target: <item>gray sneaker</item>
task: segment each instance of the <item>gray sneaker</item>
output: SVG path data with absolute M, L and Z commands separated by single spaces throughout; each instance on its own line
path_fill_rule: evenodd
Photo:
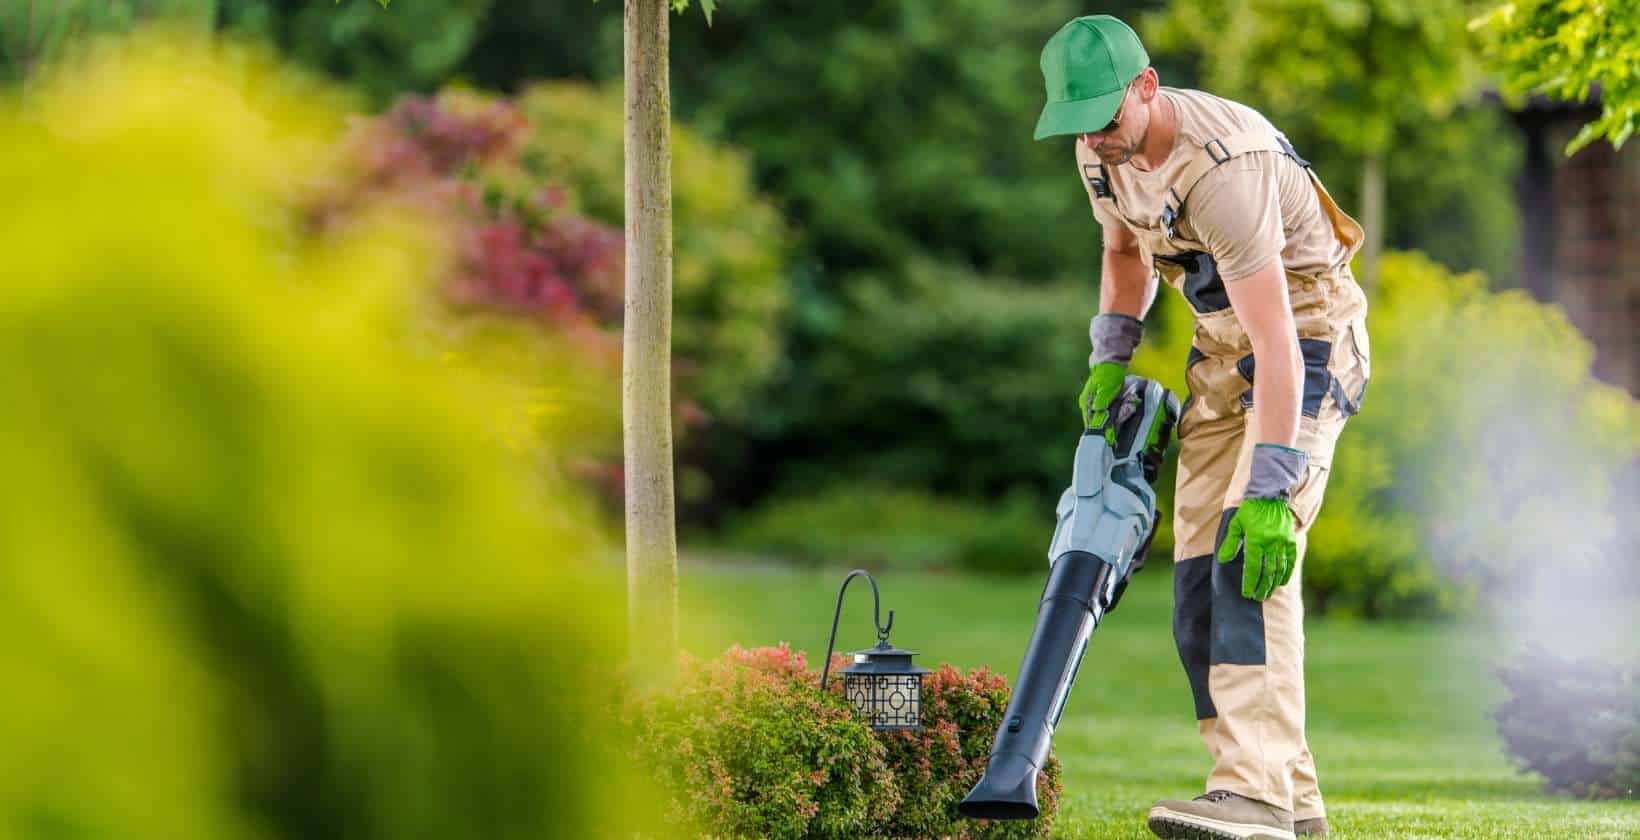
M 1323 816 L 1310 819 L 1295 821 L 1294 826 L 1295 835 L 1302 836 L 1329 837 L 1330 831 L 1327 819 Z
M 1166 840 L 1296 840 L 1291 812 L 1223 790 L 1214 790 L 1190 801 L 1174 800 L 1161 800 L 1149 811 L 1148 826 L 1159 838 Z

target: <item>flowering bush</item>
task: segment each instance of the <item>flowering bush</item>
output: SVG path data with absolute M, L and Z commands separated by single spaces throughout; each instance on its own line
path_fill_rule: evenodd
M 384 201 L 411 204 L 444 218 L 451 224 L 460 256 L 449 268 L 443 292 L 460 309 L 476 308 L 541 317 L 559 331 L 577 333 L 581 340 L 613 350 L 619 349 L 609 328 L 618 327 L 622 305 L 622 237 L 618 230 L 585 218 L 566 206 L 565 188 L 526 175 L 518 160 L 530 125 L 511 103 L 461 91 L 446 91 L 433 98 L 409 95 L 381 116 L 356 122 L 343 150 L 351 172 L 319 194 L 310 209 L 310 228 L 323 231 L 352 222 L 358 208 Z
M 540 85 L 513 101 L 453 88 L 431 97 L 408 94 L 382 115 L 356 119 L 340 150 L 347 174 L 312 191 L 300 220 L 306 234 L 334 235 L 363 223 L 366 208 L 406 205 L 440 221 L 452 240 L 453 259 L 435 274 L 444 310 L 436 321 L 449 340 L 504 320 L 543 328 L 540 333 L 572 349 L 579 374 L 591 380 L 619 381 L 624 280 L 622 218 L 621 107 L 618 89 L 601 93 L 582 85 Z M 779 314 L 785 304 L 782 225 L 774 208 L 755 194 L 743 155 L 716 147 L 680 127 L 675 130 L 674 366 L 676 427 L 685 433 L 713 419 L 732 422 L 747 410 L 751 392 L 768 378 L 778 359 Z M 606 419 L 596 446 L 581 452 L 571 470 L 620 498 L 617 402 L 580 398 L 588 412 Z M 710 492 L 707 471 L 684 466 L 679 489 L 687 500 Z
M 1060 764 L 1051 757 L 1038 783 L 1042 817 L 1030 822 L 971 821 L 958 818 L 956 806 L 983 773 L 993 738 L 1007 705 L 1008 687 L 1002 677 L 982 668 L 966 675 L 946 664 L 924 678 L 922 731 L 873 732 L 843 699 L 841 679 L 832 682 L 825 693 L 818 691 L 818 675 L 807 668 L 805 655 L 784 645 L 747 650 L 736 646 L 714 661 L 702 663 L 686 659 L 680 681 L 672 692 L 632 703 L 627 721 L 634 727 L 639 760 L 670 793 L 669 819 L 733 836 L 1018 838 L 1046 836 L 1051 828 L 1060 790 Z M 848 661 L 841 654 L 833 660 L 833 673 Z

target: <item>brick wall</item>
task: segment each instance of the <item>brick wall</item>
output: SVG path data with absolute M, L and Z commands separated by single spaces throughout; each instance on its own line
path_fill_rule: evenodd
M 1596 347 L 1595 372 L 1600 378 L 1640 395 L 1640 143 L 1629 143 L 1620 151 L 1599 140 L 1567 159 L 1561 150 L 1582 123 L 1581 114 L 1561 113 L 1546 122 L 1536 140 L 1544 144 L 1549 170 L 1538 181 L 1538 189 L 1547 188 L 1549 196 L 1540 196 L 1550 217 L 1538 266 L 1547 266 L 1549 278 L 1533 278 L 1526 284 L 1540 295 L 1563 305 L 1570 319 Z

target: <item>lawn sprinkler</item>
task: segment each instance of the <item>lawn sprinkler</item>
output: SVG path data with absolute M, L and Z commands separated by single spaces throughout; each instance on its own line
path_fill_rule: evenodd
M 1035 784 L 1094 628 L 1116 605 L 1134 572 L 1141 568 L 1157 523 L 1156 498 L 1150 483 L 1155 480 L 1180 412 L 1177 399 L 1155 381 L 1129 375 L 1102 426 L 1085 430 L 1076 449 L 1071 485 L 1063 492 L 1056 509 L 1057 522 L 1048 553 L 1050 569 L 1033 632 L 983 776 L 958 807 L 964 817 L 992 819 L 1033 819 L 1039 814 Z M 1107 427 L 1114 424 L 1114 444 L 1107 442 Z

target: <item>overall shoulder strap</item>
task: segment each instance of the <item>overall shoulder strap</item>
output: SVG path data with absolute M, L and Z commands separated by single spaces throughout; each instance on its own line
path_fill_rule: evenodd
M 1189 158 L 1169 188 L 1169 197 L 1163 207 L 1162 222 L 1169 238 L 1176 237 L 1176 224 L 1190 191 L 1211 170 L 1235 157 L 1252 152 L 1269 151 L 1284 153 L 1307 168 L 1308 162 L 1299 157 L 1283 136 L 1276 132 L 1260 128 L 1231 133 L 1188 148 Z
M 1111 199 L 1112 195 L 1105 169 L 1104 164 L 1084 163 L 1082 167 L 1084 176 L 1096 198 Z

